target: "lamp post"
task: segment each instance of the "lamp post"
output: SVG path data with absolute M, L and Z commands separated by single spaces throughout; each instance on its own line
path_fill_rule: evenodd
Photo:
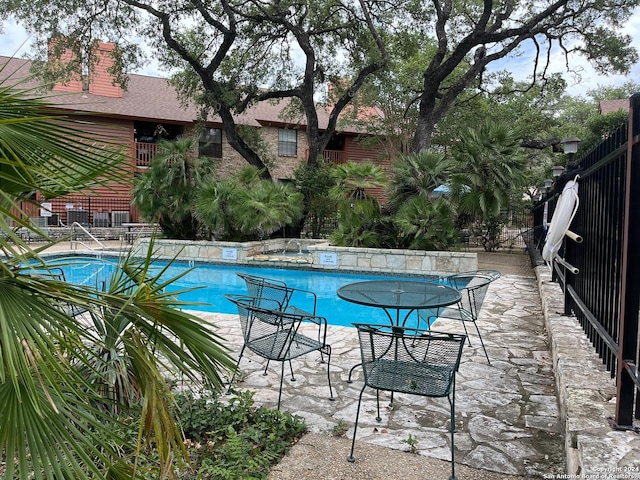
M 557 165 L 552 167 L 552 171 L 553 177 L 557 179 L 562 173 L 564 171 L 564 167 Z
M 545 192 L 548 193 L 553 184 L 553 180 L 548 178 L 544 180 L 544 184 Z
M 567 169 L 572 164 L 574 156 L 578 149 L 578 145 L 581 140 L 576 137 L 569 137 L 564 139 L 560 142 L 563 146 L 563 151 L 568 158 Z

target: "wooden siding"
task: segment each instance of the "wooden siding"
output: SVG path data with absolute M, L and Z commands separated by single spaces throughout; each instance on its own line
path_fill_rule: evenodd
M 96 62 L 89 76 L 89 93 L 108 97 L 123 98 L 123 90 L 120 84 L 114 82 L 113 76 L 108 70 L 114 67 L 114 60 L 111 53 L 115 51 L 115 44 L 111 43 L 99 42 L 95 50 Z
M 53 90 L 63 92 L 78 93 L 83 91 L 83 85 L 80 73 L 73 73 L 67 81 L 60 81 L 54 85 Z M 50 56 L 49 61 L 55 70 L 57 64 L 64 66 L 72 62 L 76 62 L 77 58 L 71 49 L 66 49 L 60 54 L 60 58 L 57 62 L 51 58 L 51 54 L 55 49 L 56 42 L 52 40 L 49 45 Z
M 346 136 L 345 147 L 347 161 L 359 163 L 371 163 L 382 167 L 384 172 L 388 177 L 390 170 L 390 159 L 385 155 L 381 154 L 380 150 L 375 148 L 376 147 L 363 144 L 359 137 Z M 366 189 L 367 193 L 373 196 L 383 205 L 387 202 L 387 198 L 384 186 L 376 188 Z
M 88 117 L 82 116 L 81 120 L 93 123 L 82 127 L 85 131 L 96 138 L 96 145 L 101 141 L 112 144 L 121 145 L 127 158 L 123 164 L 119 173 L 123 174 L 123 182 L 110 181 L 103 185 L 98 185 L 90 189 L 85 189 L 57 199 L 48 201 L 52 206 L 52 213 L 58 216 L 63 223 L 69 223 L 69 211 L 89 211 L 88 223 L 93 223 L 95 213 L 111 213 L 111 211 L 128 211 L 130 215 L 130 221 L 138 221 L 137 212 L 130 206 L 134 175 L 134 159 L 132 150 L 133 140 L 133 122 L 129 121 L 95 117 Z M 39 193 L 37 197 L 38 202 L 44 201 Z

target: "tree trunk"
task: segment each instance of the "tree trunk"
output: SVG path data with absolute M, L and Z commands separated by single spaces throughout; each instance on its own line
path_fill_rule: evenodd
M 218 112 L 223 122 L 223 128 L 230 146 L 236 150 L 249 164 L 254 166 L 261 170 L 262 172 L 260 176 L 265 179 L 271 179 L 270 173 L 267 167 L 262 161 L 259 156 L 241 137 L 238 132 L 236 124 L 230 110 L 226 106 L 221 105 Z
M 416 128 L 416 132 L 413 139 L 411 147 L 412 152 L 416 153 L 429 148 L 432 142 L 435 126 L 442 116 L 440 105 L 438 103 L 438 98 L 439 82 L 435 81 L 436 75 L 436 71 L 430 71 L 435 69 L 430 66 L 425 74 L 423 88 L 419 104 L 419 110 Z
M 429 148 L 432 140 L 435 124 L 431 119 L 431 117 L 420 114 L 417 122 L 416 131 L 411 146 L 411 152 L 416 153 Z

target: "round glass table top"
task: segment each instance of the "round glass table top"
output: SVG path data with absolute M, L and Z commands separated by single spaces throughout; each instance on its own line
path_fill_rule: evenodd
M 458 302 L 461 296 L 458 290 L 440 284 L 423 281 L 393 280 L 375 280 L 369 281 L 357 282 L 345 285 L 339 288 L 337 292 L 338 297 L 350 302 L 387 309 L 424 309 L 441 307 L 451 305 Z

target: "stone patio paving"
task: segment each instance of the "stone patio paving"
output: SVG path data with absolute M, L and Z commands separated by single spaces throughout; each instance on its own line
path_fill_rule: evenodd
M 471 347 L 466 344 L 456 386 L 456 462 L 470 467 L 494 472 L 532 477 L 565 473 L 565 453 L 553 369 L 535 276 L 507 275 L 492 283 L 484 301 L 479 324 L 492 364 L 488 365 L 474 331 L 470 330 Z M 295 382 L 285 375 L 281 408 L 305 418 L 311 432 L 330 434 L 336 428 L 347 427 L 346 436 L 352 438 L 358 396 L 362 387 L 361 371 L 356 369 L 353 383 L 346 383 L 350 368 L 359 361 L 360 354 L 355 328 L 329 326 L 329 341 L 333 350 L 331 371 L 335 401 L 329 401 L 325 367 L 315 353 L 294 362 Z M 409 452 L 411 441 L 420 455 L 443 460 L 450 460 L 449 407 L 447 400 L 395 394 L 393 408 L 388 406 L 388 394 L 382 393 L 385 408 L 381 422 L 375 422 L 375 391 L 366 389 L 360 419 L 355 454 L 357 460 L 359 441 Z M 242 360 L 241 369 L 246 373 L 238 388 L 254 390 L 256 403 L 275 407 L 278 392 L 279 364 L 270 366 L 267 377 L 262 375 L 264 362 L 249 352 Z M 236 352 L 240 352 L 241 338 L 238 318 L 234 315 L 204 314 L 218 325 L 220 334 Z M 431 329 L 463 332 L 460 322 L 438 320 Z M 366 323 L 366 306 L 362 317 L 353 320 Z

